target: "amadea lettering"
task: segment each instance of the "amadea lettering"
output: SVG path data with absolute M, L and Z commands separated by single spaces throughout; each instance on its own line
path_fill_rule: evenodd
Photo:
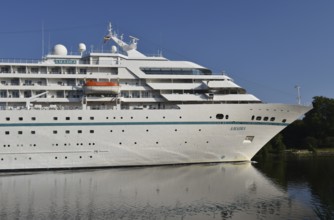
M 230 130 L 233 131 L 241 131 L 246 130 L 246 127 L 231 127 Z
M 75 64 L 78 62 L 76 60 L 66 59 L 58 59 L 53 61 L 55 62 L 53 63 L 58 64 Z

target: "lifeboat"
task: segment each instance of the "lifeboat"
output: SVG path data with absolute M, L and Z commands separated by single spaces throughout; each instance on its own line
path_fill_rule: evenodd
M 84 85 L 84 90 L 86 94 L 118 94 L 120 90 L 120 87 L 118 83 L 114 82 L 110 82 L 102 81 L 100 82 L 92 80 L 88 80 Z

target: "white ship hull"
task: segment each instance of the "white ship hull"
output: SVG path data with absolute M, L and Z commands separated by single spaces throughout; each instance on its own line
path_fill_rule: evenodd
M 49 110 L 45 111 L 41 110 L 2 111 L 0 136 L 1 140 L 0 157 L 0 170 L 41 169 L 97 167 L 132 166 L 215 162 L 249 161 L 263 145 L 290 123 L 308 111 L 310 107 L 286 105 L 262 104 L 217 104 L 215 105 L 182 105 L 180 109 L 162 110 Z M 255 120 L 256 116 L 267 117 L 274 117 L 274 121 Z M 217 119 L 217 114 L 224 114 L 224 119 Z M 10 121 L 5 120 L 10 117 Z
M 79 44 L 80 55 L 68 54 L 65 46 L 60 44 L 54 46 L 53 52 L 39 61 L 28 62 L 0 60 L 0 170 L 45 169 L 155 165 L 215 162 L 248 161 L 273 137 L 285 127 L 311 109 L 311 107 L 274 104 L 263 104 L 260 99 L 248 93 L 225 74 L 213 74 L 210 69 L 189 61 L 173 61 L 160 56 L 146 56 L 137 50 L 138 39 L 132 36 L 129 44 L 112 32 L 111 23 L 105 40 L 112 39 L 117 46 L 113 45 L 111 51 L 95 51 L 85 52 L 86 48 L 83 42 Z

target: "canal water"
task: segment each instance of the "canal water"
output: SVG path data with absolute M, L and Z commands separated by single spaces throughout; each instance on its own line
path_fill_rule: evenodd
M 334 219 L 334 158 L 307 158 L 309 159 L 279 160 L 269 160 L 256 163 L 208 164 L 176 166 L 162 166 L 152 167 L 54 171 L 7 173 L 0 173 L 0 219 L 136 219 L 196 219 L 200 220 L 213 219 Z

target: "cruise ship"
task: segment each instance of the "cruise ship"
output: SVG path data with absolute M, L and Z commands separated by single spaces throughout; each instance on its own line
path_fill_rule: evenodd
M 84 43 L 79 43 L 77 54 L 69 53 L 63 44 L 56 44 L 50 53 L 38 61 L 23 61 L 0 59 L 0 170 L 53 169 L 156 165 L 220 162 L 249 161 L 273 137 L 292 122 L 310 110 L 310 106 L 265 103 L 238 85 L 227 74 L 214 74 L 210 69 L 189 61 L 173 61 L 160 56 L 147 56 L 137 50 L 138 39 L 130 36 L 128 41 L 123 40 L 123 35 L 116 34 L 109 25 L 107 34 L 104 38 L 105 44 L 104 51 L 87 51 Z

